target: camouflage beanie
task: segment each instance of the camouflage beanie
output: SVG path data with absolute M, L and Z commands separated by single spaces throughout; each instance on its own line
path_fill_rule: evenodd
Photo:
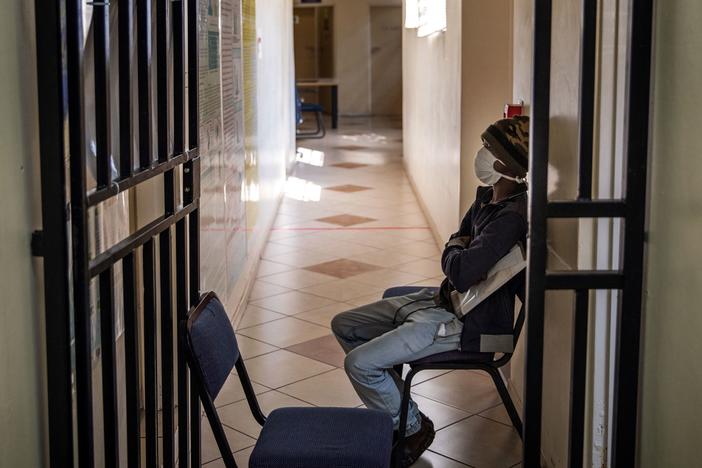
M 500 120 L 489 126 L 481 136 L 484 146 L 498 159 L 516 173 L 528 172 L 529 130 L 529 117 L 525 116 L 514 116 L 514 117 Z

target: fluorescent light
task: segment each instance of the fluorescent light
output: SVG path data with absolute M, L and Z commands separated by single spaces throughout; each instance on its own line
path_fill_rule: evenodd
M 418 25 L 417 32 L 417 37 L 425 37 L 438 32 L 445 31 L 447 27 L 446 8 L 446 0 L 416 0 L 417 6 Z
M 413 29 L 418 28 L 419 24 L 418 9 L 418 0 L 405 0 L 405 22 L 404 27 L 409 29 Z

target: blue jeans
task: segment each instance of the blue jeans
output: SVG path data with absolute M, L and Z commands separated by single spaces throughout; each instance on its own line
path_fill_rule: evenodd
M 438 353 L 459 350 L 463 323 L 450 312 L 434 304 L 432 292 L 424 290 L 414 294 L 386 299 L 339 314 L 332 321 L 332 331 L 346 353 L 344 365 L 347 374 L 356 391 L 366 407 L 386 411 L 392 415 L 395 429 L 399 427 L 401 399 L 403 384 L 402 378 L 393 370 L 393 366 L 409 362 Z M 411 400 L 408 414 L 406 434 L 411 435 L 421 428 L 421 419 L 417 404 Z

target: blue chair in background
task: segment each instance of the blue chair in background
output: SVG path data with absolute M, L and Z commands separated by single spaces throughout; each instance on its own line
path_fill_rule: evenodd
M 353 408 L 283 408 L 275 410 L 267 417 L 261 411 L 237 344 L 235 334 L 223 305 L 213 292 L 208 292 L 189 314 L 187 320 L 181 324 L 181 334 L 189 367 L 195 378 L 205 411 L 226 467 L 233 468 L 237 466 L 215 407 L 214 402 L 234 366 L 239 377 L 250 409 L 257 422 L 263 426 L 260 436 L 251 455 L 249 464 L 250 468 L 331 468 L 335 467 L 354 468 L 385 468 L 390 466 L 393 425 L 389 414 L 373 410 Z
M 324 124 L 323 116 L 324 108 L 319 104 L 305 103 L 300 96 L 298 90 L 296 89 L 295 97 L 296 107 L 296 135 L 298 139 L 313 138 L 317 139 L 322 138 L 326 135 L 326 130 Z M 303 113 L 315 113 L 316 123 L 316 129 L 313 131 L 303 131 L 299 128 L 304 122 Z
M 405 437 L 405 433 L 409 403 L 411 396 L 412 379 L 419 372 L 426 370 L 479 370 L 487 372 L 492 378 L 513 425 L 522 438 L 522 422 L 500 373 L 499 369 L 508 363 L 512 357 L 512 353 L 507 353 L 496 359 L 493 353 L 483 353 L 455 351 L 432 355 L 413 362 L 407 363 L 411 368 L 405 377 L 401 407 L 399 432 L 394 449 L 398 455 L 402 453 Z M 384 292 L 383 298 L 394 297 L 410 294 L 426 289 L 438 292 L 438 288 L 418 286 L 392 287 Z M 514 330 L 514 343 L 516 344 L 523 326 L 525 317 L 525 309 L 522 305 L 516 320 Z M 400 364 L 394 368 L 399 375 L 403 375 L 404 365 Z M 523 298 L 519 298 L 523 305 Z

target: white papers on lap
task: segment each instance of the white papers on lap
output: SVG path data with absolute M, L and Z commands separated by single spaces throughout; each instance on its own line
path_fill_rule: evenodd
M 488 297 L 527 267 L 524 252 L 518 243 L 502 258 L 496 263 L 488 273 L 487 279 L 470 287 L 465 293 L 461 293 L 455 290 L 451 292 L 451 300 L 455 314 L 460 318 L 467 314 Z

